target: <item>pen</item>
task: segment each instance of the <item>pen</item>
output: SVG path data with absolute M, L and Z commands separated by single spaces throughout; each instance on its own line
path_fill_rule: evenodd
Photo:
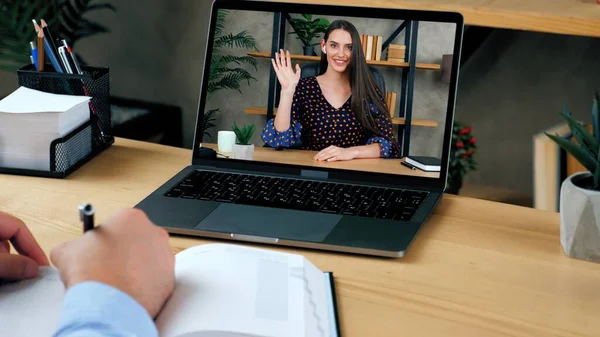
M 64 46 L 65 47 L 66 47 L 67 52 L 78 75 L 83 75 L 83 71 L 82 71 L 78 62 L 75 55 L 72 50 L 68 45 L 67 41 L 63 39 L 62 41 Z
M 38 69 L 37 60 L 37 49 L 35 44 L 32 40 L 30 43 L 31 51 L 31 60 L 36 69 Z
M 405 162 L 401 162 L 401 164 L 413 170 L 417 170 L 415 169 L 417 168 Z
M 70 65 L 68 58 L 67 52 L 65 47 L 62 46 L 58 48 L 59 55 L 63 63 L 67 73 L 69 74 L 73 74 L 73 71 Z
M 88 203 L 79 206 L 79 209 L 80 219 L 83 223 L 84 231 L 84 233 L 94 228 L 94 209 L 92 205 Z
M 84 74 L 77 60 L 75 55 L 65 39 L 61 40 L 63 46 L 58 48 L 64 50 L 65 54 L 66 62 L 66 67 L 70 68 L 71 74 L 74 69 L 80 75 L 84 75 Z M 102 123 L 95 108 L 94 104 L 90 101 L 89 105 L 92 112 L 96 117 L 96 121 L 101 134 L 103 135 L 103 130 Z M 85 85 L 82 79 L 82 87 L 85 95 L 91 97 L 92 96 Z

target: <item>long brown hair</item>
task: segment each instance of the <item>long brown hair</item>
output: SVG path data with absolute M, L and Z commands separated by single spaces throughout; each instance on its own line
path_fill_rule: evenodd
M 391 119 L 388 108 L 384 104 L 383 97 L 384 93 L 381 92 L 376 83 L 367 64 L 362 50 L 361 39 L 356 27 L 351 23 L 345 20 L 336 20 L 330 24 L 324 36 L 324 40 L 327 41 L 331 32 L 336 29 L 341 29 L 346 31 L 350 34 L 352 42 L 352 48 L 351 57 L 349 65 L 349 77 L 352 95 L 351 98 L 351 108 L 357 119 L 366 130 L 373 135 L 380 136 L 384 135 L 379 131 L 374 117 L 369 107 L 369 103 L 375 104 L 380 114 L 391 122 Z M 320 75 L 325 73 L 328 65 L 327 56 L 322 52 L 319 69 Z

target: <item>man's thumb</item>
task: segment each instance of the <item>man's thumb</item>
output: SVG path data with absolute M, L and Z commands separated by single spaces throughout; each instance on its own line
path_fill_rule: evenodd
M 38 272 L 38 266 L 36 262 L 30 258 L 25 256 L 20 255 L 4 254 L 0 254 L 0 279 L 4 279 L 17 280 L 23 279 L 32 278 L 36 276 Z

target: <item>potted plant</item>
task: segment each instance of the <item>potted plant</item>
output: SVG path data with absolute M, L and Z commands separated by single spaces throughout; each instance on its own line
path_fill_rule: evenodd
M 233 146 L 231 157 L 234 159 L 253 160 L 254 146 L 251 142 L 252 134 L 253 136 L 255 126 L 252 124 L 248 126 L 244 125 L 243 128 L 239 128 L 234 121 L 234 124 L 232 128 L 237 138 L 236 142 Z
M 579 163 L 585 167 L 588 171 L 573 174 L 565 179 L 561 185 L 560 198 L 560 236 L 561 244 L 566 255 L 579 259 L 596 262 L 600 262 L 600 213 L 597 209 L 600 205 L 600 118 L 599 114 L 600 108 L 600 96 L 596 92 L 592 106 L 592 134 L 579 122 L 573 118 L 566 108 L 561 114 L 566 121 L 572 134 L 574 141 L 567 140 L 556 135 L 545 134 L 562 148 L 573 156 Z
M 469 171 L 476 170 L 477 166 L 473 156 L 476 149 L 476 140 L 472 135 L 472 128 L 461 123 L 455 121 L 453 125 L 451 145 L 447 183 L 446 193 L 454 194 L 458 194 L 460 189 L 461 189 L 464 177 Z
M 294 30 L 288 34 L 295 34 L 297 39 L 301 40 L 303 44 L 303 53 L 310 56 L 315 55 L 314 48 L 315 45 L 319 44 L 319 41 L 313 43 L 314 38 L 319 38 L 320 34 L 324 34 L 330 24 L 329 20 L 322 18 L 317 18 L 313 19 L 312 15 L 308 14 L 302 14 L 302 18 L 292 18 L 290 23 L 293 29 Z

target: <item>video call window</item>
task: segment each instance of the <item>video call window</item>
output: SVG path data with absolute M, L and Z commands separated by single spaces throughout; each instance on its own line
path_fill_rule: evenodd
M 411 168 L 401 164 L 409 156 L 441 158 L 450 89 L 449 80 L 456 29 L 454 24 L 448 23 L 318 15 L 303 13 L 278 13 L 236 10 L 224 10 L 219 14 L 221 29 L 213 44 L 228 34 L 251 38 L 256 48 L 249 49 L 233 40 L 229 49 L 219 48 L 217 53 L 234 55 L 244 60 L 227 65 L 248 73 L 237 92 L 228 91 L 210 99 L 205 108 L 219 107 L 217 137 L 219 157 L 338 169 L 388 173 L 438 178 L 439 172 Z M 238 127 L 253 125 L 253 133 L 248 145 L 237 144 L 240 140 L 229 126 L 234 124 Z M 280 24 L 274 23 L 274 17 L 280 20 Z

